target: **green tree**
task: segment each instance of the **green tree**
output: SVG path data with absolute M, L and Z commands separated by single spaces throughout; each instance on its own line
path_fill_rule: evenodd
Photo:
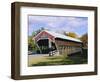
M 28 50 L 34 51 L 32 50 L 37 50 L 37 45 L 36 47 L 35 41 L 34 41 L 32 36 L 29 36 L 28 39 Z
M 46 28 L 42 27 L 35 32 L 37 34 L 41 32 L 42 30 L 46 30 L 44 29 Z
M 33 37 L 37 34 L 36 33 L 34 30 L 32 33 L 32 37 Z

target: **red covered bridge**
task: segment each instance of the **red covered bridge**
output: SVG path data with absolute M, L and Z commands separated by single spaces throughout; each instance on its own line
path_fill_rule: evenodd
M 36 43 L 40 50 L 40 53 L 47 54 L 49 53 L 50 55 L 52 53 L 53 55 L 53 53 L 57 55 L 62 54 L 69 54 L 67 55 L 78 52 L 82 52 L 82 42 L 80 40 L 67 36 L 65 36 L 65 35 L 50 31 L 44 30 L 42 31 L 35 36 L 34 38 Z

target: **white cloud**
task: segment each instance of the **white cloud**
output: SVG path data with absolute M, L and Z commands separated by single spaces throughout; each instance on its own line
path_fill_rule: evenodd
M 58 30 L 59 31 L 66 31 L 69 32 L 67 31 L 72 32 L 79 32 L 77 30 L 81 30 L 84 29 L 82 28 L 87 29 L 88 24 L 87 26 L 88 21 L 87 18 L 77 17 L 62 17 L 58 16 L 60 17 L 54 16 L 29 16 L 29 23 L 32 24 L 33 24 L 33 27 L 36 22 L 39 27 L 39 24 L 43 25 L 43 27 L 46 27 L 44 28 L 56 31 Z M 81 33 L 77 33 L 79 34 Z

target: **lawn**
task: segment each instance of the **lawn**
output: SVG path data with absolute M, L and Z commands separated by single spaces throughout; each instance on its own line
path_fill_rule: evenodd
M 29 67 L 34 66 L 41 66 L 54 65 L 66 65 L 79 64 L 86 64 L 87 62 L 87 56 L 86 55 L 84 56 L 83 57 L 84 53 L 83 55 L 79 53 L 75 53 L 77 54 L 73 54 L 71 55 L 66 57 L 62 55 L 56 56 L 50 56 L 46 55 L 48 56 L 44 55 L 43 56 L 39 55 L 37 56 L 29 55 L 28 59 L 29 57 L 28 61 L 29 59 L 28 64 Z

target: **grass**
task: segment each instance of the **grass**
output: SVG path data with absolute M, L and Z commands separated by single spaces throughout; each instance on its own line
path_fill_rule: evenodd
M 86 64 L 87 62 L 87 58 L 86 54 L 87 54 L 85 51 L 85 56 L 83 53 L 83 55 L 79 53 L 73 54 L 69 56 L 65 57 L 63 55 L 48 57 L 50 56 L 34 56 L 30 55 L 32 56 L 29 55 L 29 59 L 28 66 L 45 66 L 50 65 L 48 66 L 53 65 L 66 65 L 79 64 Z

